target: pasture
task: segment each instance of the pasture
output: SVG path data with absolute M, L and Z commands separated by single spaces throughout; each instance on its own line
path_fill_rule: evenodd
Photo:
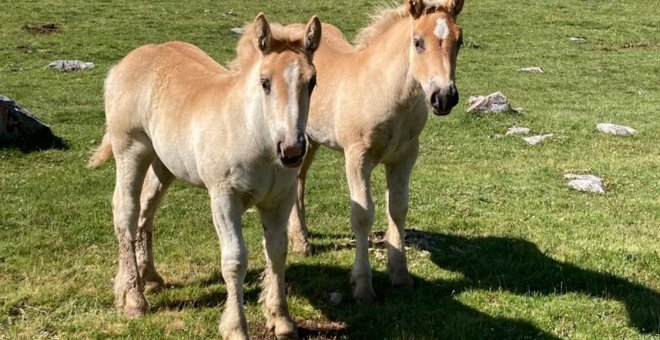
M 409 265 L 416 287 L 410 291 L 391 289 L 378 248 L 370 252 L 377 300 L 373 305 L 354 302 L 348 278 L 354 255 L 349 219 L 349 198 L 341 154 L 322 148 L 307 181 L 307 215 L 315 254 L 309 257 L 289 255 L 286 276 L 289 308 L 303 338 L 384 338 L 417 339 L 452 338 L 604 338 L 653 339 L 660 335 L 660 131 L 657 116 L 660 105 L 660 30 L 655 1 L 542 1 L 467 0 L 459 21 L 465 35 L 456 73 L 461 102 L 448 117 L 430 116 L 422 137 L 420 156 L 412 176 L 407 228 L 424 232 L 427 245 L 411 244 Z M 4 2 L 0 11 L 0 95 L 9 96 L 50 124 L 56 134 L 65 140 L 69 149 L 24 153 L 15 149 L 0 149 L 0 338 L 218 338 L 217 321 L 226 295 L 220 272 L 220 254 L 206 192 L 176 182 L 156 215 L 154 243 L 156 265 L 169 289 L 148 297 L 152 311 L 141 319 L 127 319 L 113 305 L 112 283 L 117 264 L 117 241 L 112 227 L 111 202 L 115 171 L 113 162 L 93 171 L 85 168 L 89 150 L 100 142 L 104 129 L 102 89 L 106 71 L 135 46 L 178 39 L 196 44 L 223 65 L 234 58 L 237 36 L 229 29 L 242 26 L 262 10 L 271 22 L 306 22 L 312 14 L 340 28 L 351 40 L 381 1 L 196 1 L 182 5 L 179 1 L 99 2 L 49 0 Z M 256 213 L 247 213 L 243 221 L 250 263 L 245 284 L 246 311 L 252 338 L 269 337 L 258 301 L 260 274 L 263 268 L 262 230 Z M 502 91 L 522 113 L 466 114 L 468 96 Z M 606 178 L 609 192 L 601 196 L 567 189 L 564 172 L 590 173 Z M 376 208 L 375 232 L 385 230 L 383 169 L 374 170 L 373 189 Z M 94 70 L 63 74 L 44 67 L 55 59 L 78 59 L 96 62 Z M 528 146 L 517 136 L 503 136 L 507 128 L 513 125 L 530 127 L 533 134 L 554 133 L 554 137 L 538 145 Z M 629 125 L 640 131 L 635 137 L 601 135 L 594 127 L 601 122 Z M 61 32 L 35 35 L 22 27 L 57 22 Z M 541 65 L 545 74 L 518 73 L 517 68 Z M 344 296 L 337 306 L 327 296 L 334 291 Z

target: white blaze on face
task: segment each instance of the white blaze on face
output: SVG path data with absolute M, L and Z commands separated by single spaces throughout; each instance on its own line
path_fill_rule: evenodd
M 434 30 L 434 34 L 440 39 L 445 39 L 448 37 L 449 33 L 449 28 L 448 28 L 446 20 L 442 18 L 438 18 L 436 21 L 436 26 Z
M 300 67 L 299 62 L 300 61 L 296 60 L 288 66 L 285 70 L 284 74 L 284 78 L 287 85 L 287 90 L 288 98 L 286 110 L 288 117 L 286 117 L 292 121 L 289 122 L 296 122 L 299 114 L 298 87 L 300 79 Z

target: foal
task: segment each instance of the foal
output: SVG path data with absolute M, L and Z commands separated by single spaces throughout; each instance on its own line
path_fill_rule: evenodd
M 371 25 L 359 33 L 357 46 L 352 46 L 337 28 L 327 24 L 323 25 L 324 34 L 320 47 L 315 56 L 319 85 L 312 99 L 307 130 L 311 145 L 298 177 L 298 199 L 289 221 L 289 237 L 296 252 L 310 252 L 305 219 L 304 200 L 305 178 L 319 144 L 343 152 L 351 200 L 351 224 L 356 240 L 356 256 L 352 274 L 355 298 L 369 300 L 376 297 L 372 287 L 368 248 L 368 236 L 373 223 L 374 207 L 371 196 L 370 175 L 375 166 L 382 163 L 386 169 L 388 226 L 386 240 L 388 251 L 388 270 L 392 285 L 408 287 L 414 284 L 408 270 L 404 242 L 404 231 L 409 199 L 409 179 L 419 151 L 419 136 L 427 120 L 427 102 L 436 115 L 447 115 L 458 102 L 458 92 L 454 82 L 457 55 L 462 41 L 462 33 L 455 21 L 463 6 L 463 0 L 406 0 L 403 6 L 384 10 L 378 14 Z
M 220 324 L 223 338 L 247 338 L 247 325 L 243 307 L 243 283 L 247 268 L 247 254 L 241 230 L 242 213 L 252 205 L 258 209 L 264 229 L 266 265 L 261 299 L 268 324 L 278 337 L 295 337 L 295 326 L 289 315 L 285 296 L 284 275 L 287 246 L 286 222 L 296 196 L 295 184 L 297 171 L 306 152 L 305 130 L 311 93 L 315 83 L 315 70 L 311 59 L 321 40 L 321 23 L 314 16 L 303 30 L 268 24 L 263 14 L 259 14 L 238 43 L 237 57 L 230 70 L 223 68 L 197 47 L 181 42 L 142 46 L 130 53 L 110 71 L 105 84 L 105 106 L 107 130 L 102 143 L 90 160 L 90 167 L 98 166 L 114 155 L 116 162 L 116 185 L 113 200 L 114 227 L 119 243 L 119 266 L 114 285 L 116 304 L 129 316 L 142 316 L 149 308 L 142 291 L 163 288 L 163 280 L 155 270 L 152 252 L 152 232 L 154 213 L 169 185 L 176 177 L 209 191 L 214 224 L 220 240 L 222 259 L 222 275 L 226 284 L 227 300 Z

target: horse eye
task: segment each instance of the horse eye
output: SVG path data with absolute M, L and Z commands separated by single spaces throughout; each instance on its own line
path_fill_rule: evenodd
M 316 75 L 313 75 L 308 84 L 308 93 L 311 97 L 312 92 L 316 86 Z
M 418 53 L 422 53 L 424 51 L 425 47 L 424 40 L 420 38 L 414 38 L 413 42 L 414 46 L 418 52 Z
M 261 85 L 266 95 L 270 94 L 271 88 L 271 84 L 270 79 L 266 78 L 261 78 Z

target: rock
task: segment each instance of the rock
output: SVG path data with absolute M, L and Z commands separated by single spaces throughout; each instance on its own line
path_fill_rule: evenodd
M 333 291 L 328 294 L 329 301 L 332 305 L 336 306 L 340 304 L 342 300 L 342 294 L 338 293 L 340 292 Z
M 31 151 L 36 149 L 57 148 L 64 148 L 65 146 L 62 140 L 54 135 L 49 127 L 41 121 L 33 114 L 27 110 L 21 107 L 9 97 L 0 96 L 0 147 L 16 146 L 25 151 Z
M 529 133 L 530 131 L 530 129 L 525 127 L 517 127 L 513 126 L 515 127 L 511 127 L 506 131 L 506 135 L 525 135 Z
M 91 69 L 95 67 L 95 64 L 91 62 L 86 62 L 78 60 L 58 60 L 51 62 L 48 66 L 49 68 L 53 68 L 63 72 L 79 71 Z
M 239 28 L 237 26 L 236 28 L 232 28 L 231 31 L 232 32 L 238 35 L 242 35 L 246 32 L 245 31 L 243 28 Z
M 496 113 L 508 111 L 510 107 L 506 97 L 502 93 L 498 91 L 487 96 L 473 96 L 469 97 L 468 102 L 470 106 L 466 112 L 489 113 Z
M 553 134 L 545 134 L 543 135 L 537 135 L 524 138 L 522 139 L 530 145 L 535 145 L 553 136 Z
M 544 70 L 540 67 L 527 67 L 525 68 L 521 68 L 517 70 L 521 72 L 534 73 L 544 73 Z
M 585 175 L 569 173 L 564 174 L 564 178 L 570 179 L 568 186 L 576 190 L 595 193 L 604 194 L 606 193 L 606 189 L 604 181 L 602 178 L 592 175 Z
M 581 42 L 586 40 L 586 38 L 581 36 L 572 36 L 574 37 L 570 37 L 569 40 L 572 41 L 577 42 Z
M 606 133 L 617 135 L 634 135 L 638 132 L 636 129 L 626 126 L 619 125 L 607 123 L 601 123 L 596 126 L 597 130 Z

